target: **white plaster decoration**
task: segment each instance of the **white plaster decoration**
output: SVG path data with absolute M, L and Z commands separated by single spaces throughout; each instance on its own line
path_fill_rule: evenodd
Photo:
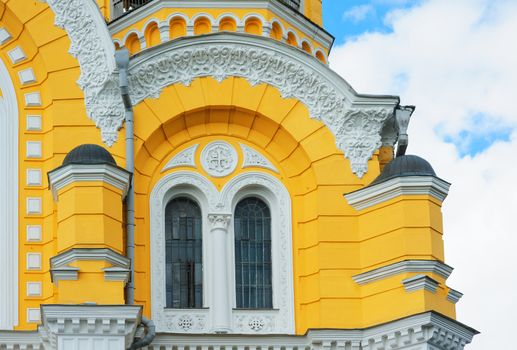
M 26 228 L 26 238 L 27 242 L 41 242 L 42 238 L 42 226 L 40 225 L 27 225 Z
M 411 292 L 421 290 L 426 290 L 435 293 L 438 287 L 439 282 L 426 275 L 419 274 L 410 278 L 404 279 L 402 282 L 406 291 L 407 292 Z
M 26 264 L 27 270 L 41 270 L 42 266 L 42 258 L 41 253 L 27 253 L 26 256 Z
M 27 169 L 26 174 L 26 182 L 27 186 L 41 186 L 42 184 L 42 176 L 41 169 Z
M 176 155 L 166 164 L 162 170 L 162 172 L 171 169 L 179 167 L 196 167 L 195 160 L 195 154 L 197 149 L 199 145 L 197 144 L 184 149 Z
M 163 88 L 172 84 L 179 83 L 188 86 L 195 78 L 211 76 L 220 81 L 232 76 L 244 77 L 253 85 L 264 83 L 278 88 L 284 98 L 294 97 L 307 106 L 313 118 L 323 121 L 336 137 L 336 143 L 350 161 L 353 172 L 362 177 L 367 170 L 367 164 L 374 151 L 381 146 L 381 132 L 386 120 L 392 116 L 399 99 L 395 97 L 367 97 L 356 94 L 345 81 L 330 69 L 323 68 L 311 58 L 297 50 L 286 48 L 285 45 L 262 37 L 242 35 L 237 33 L 218 33 L 206 36 L 191 38 L 171 45 L 167 43 L 135 58 L 130 68 L 130 92 L 133 103 L 138 103 L 149 97 L 157 97 Z
M 50 263 L 51 280 L 56 284 L 60 280 L 76 280 L 80 269 L 68 266 L 73 262 L 78 261 L 105 261 L 113 266 L 103 269 L 105 280 L 110 281 L 128 281 L 130 263 L 128 258 L 108 248 L 73 248 L 51 258 Z
M 304 335 L 273 335 L 252 334 L 248 335 L 200 334 L 193 336 L 189 334 L 170 334 L 158 333 L 147 350 L 178 349 L 203 349 L 216 348 L 220 350 L 249 349 L 260 350 L 280 349 L 291 350 L 328 350 L 332 349 L 343 350 L 391 349 L 396 350 L 462 350 L 471 342 L 477 331 L 458 322 L 434 312 L 427 312 L 365 329 L 334 329 L 328 330 L 320 329 L 310 330 Z M 71 305 L 65 307 L 73 310 L 77 321 L 74 322 L 70 310 L 63 314 L 62 321 L 59 321 L 59 313 L 55 312 L 50 322 L 46 321 L 46 309 L 50 307 L 63 308 L 59 305 L 44 305 L 43 310 L 43 325 L 38 332 L 25 332 L 21 335 L 17 332 L 0 332 L 0 348 L 36 350 L 43 349 L 43 342 L 48 350 L 57 348 L 57 337 L 65 335 L 79 337 L 91 330 L 89 334 L 97 336 L 112 335 L 114 330 L 109 326 L 116 325 L 115 330 L 123 325 L 127 328 L 132 325 L 131 313 L 118 310 L 109 321 L 102 321 L 110 316 L 109 311 L 89 319 L 91 312 L 85 315 L 84 308 L 95 306 Z M 96 306 L 96 308 L 124 308 L 129 306 Z M 191 319 L 182 318 L 182 323 L 187 329 Z M 116 321 L 119 315 L 127 321 Z M 132 333 L 125 330 L 121 334 Z M 260 327 L 260 320 L 255 323 Z M 104 347 L 94 348 L 104 350 Z
M 39 92 L 33 92 L 31 93 L 27 93 L 24 95 L 25 99 L 25 103 L 26 107 L 40 107 L 42 104 L 41 100 L 41 96 Z
M 27 68 L 29 69 L 22 70 L 18 72 L 19 78 L 22 85 L 26 85 L 28 84 L 35 83 L 36 82 L 36 78 L 34 72 L 32 68 Z
M 0 97 L 0 138 L 2 146 L 0 148 L 0 196 L 0 277 L 0 322 L 0 330 L 12 330 L 18 323 L 18 239 L 19 235 L 18 226 L 19 205 L 18 190 L 19 185 L 18 178 L 18 161 L 19 151 L 18 146 L 19 123 L 18 118 L 19 108 L 15 88 L 4 61 L 0 58 L 0 89 L 2 93 Z
M 208 217 L 210 227 L 211 239 L 211 245 L 213 248 L 212 261 L 213 271 L 212 275 L 213 301 L 211 306 L 212 324 L 211 332 L 222 333 L 226 333 L 231 332 L 231 305 L 229 287 L 230 289 L 230 279 L 228 271 L 228 264 L 234 260 L 228 259 L 228 227 L 231 221 L 231 214 L 209 214 Z
M 446 279 L 449 277 L 453 270 L 453 268 L 441 262 L 434 260 L 405 260 L 365 272 L 352 277 L 355 282 L 360 285 L 363 285 L 385 279 L 395 275 L 414 272 L 425 272 L 434 273 Z
M 229 175 L 236 169 L 238 161 L 238 156 L 234 147 L 226 142 L 222 141 L 215 141 L 205 146 L 201 153 L 201 163 L 204 170 L 210 175 L 214 177 L 223 177 Z
M 460 292 L 451 288 L 450 288 L 448 293 L 447 295 L 447 299 L 453 303 L 455 304 L 462 298 L 463 294 L 463 293 Z
M 187 314 L 202 318 L 203 329 L 199 326 L 190 328 L 189 333 L 205 333 L 215 330 L 211 313 L 217 300 L 213 282 L 206 276 L 212 276 L 217 271 L 219 277 L 222 270 L 227 270 L 230 281 L 228 286 L 231 303 L 229 308 L 232 315 L 231 333 L 252 334 L 258 333 L 269 334 L 294 334 L 294 297 L 293 293 L 291 207 L 290 196 L 284 186 L 274 177 L 266 173 L 254 172 L 244 173 L 232 178 L 220 193 L 210 181 L 198 173 L 187 171 L 180 171 L 167 174 L 157 183 L 152 192 L 150 200 L 151 234 L 151 273 L 152 319 L 156 322 L 157 332 L 187 332 L 177 324 L 180 316 Z M 210 217 L 215 228 L 220 229 L 216 234 L 224 232 L 223 227 L 238 201 L 243 198 L 252 195 L 258 196 L 269 205 L 272 215 L 273 244 L 272 252 L 273 274 L 273 309 L 256 311 L 248 310 L 231 310 L 235 305 L 235 295 L 233 254 L 233 222 L 229 225 L 226 240 L 226 250 L 229 254 L 226 268 L 221 267 L 216 271 L 213 265 L 219 263 L 214 261 L 211 254 L 219 254 L 224 249 L 213 243 L 224 241 L 212 239 L 209 233 L 211 226 L 205 223 Z M 200 205 L 204 217 L 203 261 L 213 263 L 204 265 L 204 306 L 209 309 L 191 310 L 166 309 L 165 288 L 165 246 L 164 209 L 170 199 L 181 195 L 193 197 Z M 265 323 L 261 330 L 250 328 L 250 320 L 254 317 L 260 317 Z
M 41 297 L 42 293 L 42 283 L 40 282 L 27 282 L 26 285 L 26 295 L 29 297 Z
M 23 61 L 28 58 L 27 57 L 25 53 L 21 47 L 18 46 L 13 49 L 9 51 L 8 50 L 8 55 L 12 63 L 15 64 Z
M 84 164 L 68 164 L 68 165 L 57 168 L 48 173 L 49 183 L 51 189 L 55 200 L 57 200 L 59 190 L 72 183 L 77 182 L 85 182 L 100 181 L 105 182 L 121 190 L 125 196 L 129 187 L 131 174 L 122 168 L 108 164 L 82 165 Z
M 111 74 L 115 71 L 114 46 L 104 19 L 95 2 L 90 0 L 47 0 L 48 5 L 54 13 L 56 26 L 65 29 L 71 42 L 70 53 L 77 58 L 81 69 L 81 73 L 78 83 L 84 93 L 85 104 L 88 116 L 101 130 L 103 142 L 110 146 L 115 142 L 117 130 L 121 127 L 124 117 L 124 111 L 116 77 Z
M 41 321 L 41 313 L 39 308 L 27 308 L 27 322 L 30 323 L 40 323 Z
M 396 177 L 380 183 L 366 187 L 361 189 L 344 195 L 345 198 L 352 207 L 357 210 L 363 210 L 397 197 L 404 195 L 429 195 L 441 201 L 444 201 L 448 193 L 451 184 L 434 176 L 407 176 L 405 177 Z
M 42 145 L 41 141 L 27 141 L 26 144 L 26 157 L 29 158 L 41 158 L 42 156 Z
M 242 150 L 243 154 L 243 161 L 242 168 L 257 167 L 267 169 L 277 173 L 279 173 L 278 169 L 264 156 L 254 149 L 248 146 L 243 144 L 239 144 Z
M 26 130 L 29 131 L 41 131 L 42 129 L 42 122 L 41 115 L 27 115 L 26 118 Z
M 0 45 L 2 45 L 9 41 L 12 37 L 11 36 L 7 29 L 3 27 L 0 27 Z
M 86 305 L 41 305 L 41 312 L 43 324 L 39 331 L 45 344 L 45 349 L 119 350 L 124 350 L 130 347 L 141 319 L 142 311 L 141 306 L 123 305 L 108 306 Z
M 42 214 L 42 198 L 40 197 L 28 197 L 26 200 L 26 211 L 27 215 L 38 215 Z

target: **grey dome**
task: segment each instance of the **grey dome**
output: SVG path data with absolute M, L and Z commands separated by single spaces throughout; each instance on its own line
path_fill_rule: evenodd
M 70 164 L 110 164 L 116 166 L 116 163 L 113 157 L 107 150 L 100 146 L 93 144 L 84 144 L 75 148 L 67 154 L 63 162 L 63 166 Z
M 404 155 L 395 158 L 385 166 L 382 172 L 372 183 L 372 185 L 397 177 L 412 176 L 436 176 L 436 174 L 430 163 L 420 157 L 413 155 Z

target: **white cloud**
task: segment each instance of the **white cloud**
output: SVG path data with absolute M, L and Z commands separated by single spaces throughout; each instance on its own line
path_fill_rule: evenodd
M 472 350 L 508 348 L 508 335 L 513 333 L 513 315 L 517 313 L 517 299 L 513 296 L 517 290 L 516 256 L 517 242 L 517 191 L 514 187 L 517 179 L 517 108 L 517 0 L 426 0 L 413 7 L 391 12 L 385 19 L 393 29 L 392 34 L 367 33 L 333 49 L 330 66 L 344 77 L 361 93 L 398 94 L 404 104 L 416 104 L 417 108 L 410 126 L 410 142 L 409 153 L 421 155 L 432 163 L 439 176 L 453 183 L 450 194 L 444 205 L 444 217 L 446 262 L 455 267 L 455 271 L 449 280 L 448 285 L 466 294 L 457 305 L 458 320 L 482 331 L 468 348 Z M 497 142 L 477 156 L 460 158 L 454 145 L 443 140 L 443 134 L 455 135 L 463 130 L 479 131 L 479 126 L 471 123 L 477 114 L 514 129 L 508 142 Z
M 343 14 L 343 19 L 346 20 L 351 20 L 354 22 L 360 22 L 367 18 L 367 16 L 373 14 L 375 10 L 373 6 L 369 4 L 365 4 L 365 5 L 354 6 Z

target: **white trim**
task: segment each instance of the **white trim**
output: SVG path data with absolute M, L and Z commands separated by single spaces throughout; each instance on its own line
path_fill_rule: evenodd
M 23 61 L 27 59 L 27 57 L 25 53 L 21 47 L 19 46 L 18 46 L 13 49 L 9 51 L 8 50 L 8 55 L 13 65 Z
M 42 226 L 40 225 L 27 225 L 26 228 L 26 241 L 29 242 L 41 242 L 42 238 Z
M 41 115 L 32 115 L 28 114 L 27 116 L 26 114 L 26 130 L 29 131 L 41 131 L 42 129 L 42 120 Z
M 26 171 L 26 185 L 29 186 L 41 186 L 42 184 L 42 173 L 41 169 L 37 169 L 29 168 Z
M 41 297 L 42 295 L 42 282 L 27 282 L 26 285 L 26 296 L 29 297 Z
M 41 96 L 39 92 L 34 92 L 30 93 L 27 93 L 24 95 L 26 108 L 27 107 L 38 107 L 42 106 Z
M 356 275 L 352 276 L 352 278 L 358 285 L 363 285 L 385 279 L 395 275 L 413 272 L 426 272 L 438 274 L 445 279 L 449 277 L 453 270 L 453 268 L 441 262 L 434 260 L 405 260 L 375 269 Z
M 257 195 L 264 199 L 270 206 L 273 217 L 272 226 L 274 231 L 272 251 L 274 288 L 274 310 L 254 311 L 233 310 L 232 333 L 257 334 L 256 330 L 249 328 L 249 320 L 256 318 L 267 319 L 270 325 L 257 332 L 265 334 L 294 334 L 294 302 L 292 260 L 291 200 L 288 192 L 279 180 L 268 174 L 260 172 L 249 172 L 238 175 L 228 182 L 220 193 L 210 181 L 198 173 L 187 171 L 178 171 L 165 175 L 153 188 L 150 198 L 151 277 L 152 319 L 156 322 L 157 332 L 194 333 L 206 333 L 212 330 L 211 306 L 215 302 L 210 277 L 214 272 L 212 264 L 207 264 L 217 252 L 210 251 L 213 246 L 212 237 L 206 224 L 209 214 L 230 216 L 237 201 L 244 196 Z M 165 256 L 164 211 L 166 205 L 172 198 L 184 195 L 189 196 L 197 201 L 201 208 L 203 220 L 204 304 L 208 309 L 196 310 L 184 310 L 166 309 L 165 288 Z M 234 290 L 233 225 L 228 230 L 230 235 L 226 241 L 227 251 L 232 252 L 230 261 L 227 265 L 227 274 L 230 278 L 231 300 L 235 300 Z M 194 325 L 186 330 L 178 324 L 182 318 L 187 318 Z
M 27 253 L 26 256 L 26 269 L 29 270 L 41 270 L 42 268 L 42 254 L 40 253 Z
M 124 193 L 122 195 L 124 198 L 129 187 L 131 174 L 119 167 L 108 164 L 96 164 L 92 165 L 82 164 L 68 164 L 68 165 L 60 167 L 48 173 L 49 184 L 55 200 L 58 200 L 58 192 L 63 188 L 75 182 L 84 182 L 101 181 L 111 185 L 119 189 Z
M 26 144 L 26 158 L 41 158 L 42 156 L 42 142 L 40 141 L 27 141 Z
M 27 323 L 40 323 L 41 321 L 41 312 L 39 308 L 28 308 L 26 309 L 27 315 Z
M 36 77 L 32 68 L 28 68 L 18 72 L 19 80 L 20 78 L 20 83 L 23 85 L 31 84 L 36 82 Z
M 448 293 L 447 296 L 447 300 L 448 300 L 455 304 L 462 298 L 463 294 L 463 293 L 460 292 L 451 288 L 450 288 Z
M 412 292 L 420 290 L 426 290 L 435 293 L 439 285 L 439 282 L 426 275 L 419 274 L 410 278 L 404 279 L 402 283 L 406 292 Z
M 131 15 L 120 19 L 108 25 L 109 30 L 113 35 L 131 26 L 155 13 L 165 8 L 174 9 L 185 9 L 189 8 L 202 9 L 212 8 L 235 9 L 247 9 L 270 10 L 277 18 L 282 18 L 292 26 L 297 28 L 303 32 L 306 36 L 311 38 L 329 50 L 333 42 L 333 38 L 321 28 L 303 17 L 298 15 L 277 0 L 236 0 L 232 1 L 224 0 L 211 1 L 203 0 L 191 0 L 187 2 L 180 0 L 163 0 L 158 2 L 153 2 L 133 11 Z M 300 12 L 304 13 L 304 10 Z
M 429 195 L 443 202 L 448 193 L 451 184 L 434 176 L 405 176 L 403 177 L 396 177 L 377 184 L 368 186 L 364 188 L 344 195 L 345 198 L 352 207 L 357 210 L 362 210 L 390 200 L 403 195 Z
M 0 27 L 0 45 L 2 45 L 6 43 L 7 42 L 12 39 L 12 37 L 9 32 L 8 32 L 6 28 L 2 27 Z
M 26 211 L 27 215 L 38 215 L 42 214 L 42 198 L 40 197 L 27 197 L 26 200 Z
M 171 158 L 162 169 L 161 172 L 165 172 L 167 170 L 179 167 L 196 167 L 195 160 L 195 156 L 199 143 L 189 147 L 182 150 Z
M 0 198 L 0 243 L 0 282 L 0 326 L 2 330 L 12 329 L 18 325 L 18 248 L 18 206 L 19 202 L 18 185 L 18 158 L 19 154 L 18 147 L 18 139 L 19 125 L 18 116 L 19 110 L 15 88 L 4 61 L 0 58 L 0 89 L 2 93 L 0 100 L 0 138 L 2 145 L 0 149 Z

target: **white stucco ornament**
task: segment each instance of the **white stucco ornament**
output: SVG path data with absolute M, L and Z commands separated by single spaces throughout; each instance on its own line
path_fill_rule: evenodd
M 191 37 L 180 42 L 169 42 L 145 51 L 131 59 L 129 84 L 131 101 L 136 105 L 147 98 L 158 98 L 163 88 L 175 84 L 189 86 L 194 79 L 202 77 L 212 77 L 220 82 L 229 77 L 242 77 L 252 85 L 267 84 L 278 89 L 284 98 L 295 98 L 306 106 L 312 118 L 322 121 L 335 136 L 336 144 L 350 161 L 352 171 L 361 178 L 368 169 L 368 161 L 381 145 L 381 136 L 385 123 L 393 117 L 395 107 L 399 104 L 399 98 L 394 96 L 377 96 L 357 94 L 350 85 L 337 74 L 299 50 L 267 38 L 236 33 L 216 33 L 208 35 Z M 124 113 L 118 85 L 118 79 L 115 73 L 114 48 L 109 31 L 95 2 L 91 0 L 46 0 L 56 16 L 56 24 L 66 30 L 71 41 L 70 53 L 80 61 L 81 76 L 78 82 L 84 92 L 87 114 L 101 130 L 103 141 L 110 146 L 117 140 L 117 133 L 124 121 Z
M 210 175 L 214 177 L 223 177 L 232 173 L 236 168 L 238 161 L 238 156 L 235 148 L 226 142 L 222 141 L 217 141 L 209 144 L 205 147 L 201 153 L 201 163 L 205 171 Z

